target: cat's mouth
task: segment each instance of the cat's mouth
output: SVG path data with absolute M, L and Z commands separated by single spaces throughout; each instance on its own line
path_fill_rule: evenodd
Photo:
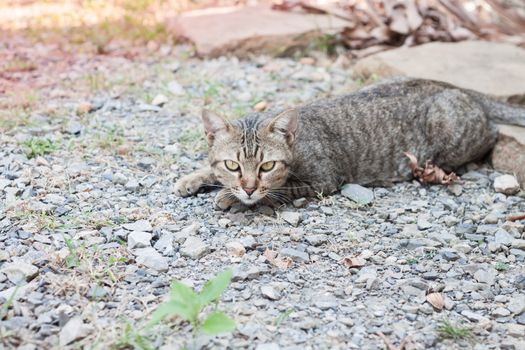
M 246 193 L 240 192 L 236 194 L 236 196 L 243 204 L 248 205 L 250 206 L 255 204 L 261 200 L 264 196 L 257 192 L 252 193 L 251 195 L 247 195 Z

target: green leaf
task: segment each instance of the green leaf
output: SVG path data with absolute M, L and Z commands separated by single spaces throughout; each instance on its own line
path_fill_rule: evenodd
M 231 268 L 220 273 L 214 278 L 206 282 L 202 289 L 201 293 L 199 295 L 199 300 L 202 305 L 206 305 L 219 298 L 226 289 L 230 283 L 233 274 Z
M 232 332 L 236 327 L 235 322 L 222 312 L 214 312 L 209 315 L 207 319 L 202 323 L 201 328 L 204 333 L 210 336 L 216 335 L 220 333 L 228 332 Z
M 181 305 L 184 309 L 184 314 L 179 314 L 180 316 L 189 321 L 197 320 L 198 315 L 202 308 L 199 302 L 199 298 L 197 294 L 189 287 L 179 281 L 173 281 L 171 288 L 170 301 Z
M 170 301 L 160 305 L 153 314 L 151 319 L 146 327 L 151 327 L 157 324 L 165 318 L 169 316 L 175 315 L 179 316 L 188 321 L 190 321 L 193 315 L 191 310 L 187 306 L 175 301 Z
M 197 299 L 197 295 L 196 294 L 192 289 L 181 282 L 176 280 L 172 283 L 171 290 L 171 300 L 179 302 L 184 303 L 192 302 Z

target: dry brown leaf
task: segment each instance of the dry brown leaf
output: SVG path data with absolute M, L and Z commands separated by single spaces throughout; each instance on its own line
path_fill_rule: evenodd
M 270 264 L 282 269 L 287 269 L 292 266 L 293 262 L 291 258 L 289 257 L 284 257 L 278 256 L 278 253 L 272 250 L 268 249 L 264 252 L 265 259 L 266 258 L 270 263 Z
M 418 167 L 418 161 L 415 155 L 408 152 L 403 153 L 409 158 L 409 165 L 413 175 L 418 180 L 423 183 L 434 184 L 440 184 L 447 185 L 452 183 L 458 179 L 455 173 L 446 174 L 444 170 L 435 165 L 431 164 L 430 160 L 427 160 L 424 168 Z
M 365 265 L 366 263 L 365 259 L 358 257 L 344 257 L 341 261 L 342 264 L 348 268 L 359 268 Z
M 426 296 L 426 300 L 435 308 L 438 310 L 442 310 L 444 306 L 444 299 L 442 294 L 440 293 L 431 293 Z

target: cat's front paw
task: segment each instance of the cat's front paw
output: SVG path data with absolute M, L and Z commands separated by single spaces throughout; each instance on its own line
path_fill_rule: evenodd
M 206 177 L 202 175 L 193 173 L 185 176 L 180 179 L 175 183 L 174 188 L 174 193 L 179 196 L 184 197 L 193 195 L 198 192 L 200 188 L 206 185 Z
M 238 203 L 238 199 L 233 196 L 230 191 L 226 189 L 223 189 L 219 191 L 215 197 L 214 202 L 216 208 L 221 210 L 225 210 L 229 208 L 235 204 Z

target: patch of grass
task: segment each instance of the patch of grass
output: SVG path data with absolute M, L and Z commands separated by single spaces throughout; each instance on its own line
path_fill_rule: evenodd
M 498 271 L 506 271 L 509 267 L 509 265 L 505 263 L 501 262 L 497 262 L 495 265 L 495 269 Z
M 94 137 L 95 143 L 97 147 L 106 150 L 110 150 L 114 152 L 112 153 L 117 153 L 117 147 L 124 144 L 124 136 L 122 129 L 118 127 L 115 126 L 111 127 L 105 127 L 95 133 Z
M 178 316 L 191 324 L 193 331 L 192 335 L 193 343 L 193 348 L 196 348 L 196 340 L 200 333 L 212 336 L 226 332 L 232 332 L 236 327 L 235 322 L 224 313 L 217 310 L 218 301 L 230 283 L 232 276 L 232 270 L 227 270 L 206 282 L 200 293 L 195 292 L 194 290 L 177 280 L 172 283 L 170 297 L 168 301 L 157 308 L 148 324 L 148 328 L 157 324 L 168 317 L 174 316 Z M 213 311 L 207 315 L 203 315 L 204 308 L 213 303 L 215 304 Z
M 28 223 L 32 226 L 38 231 L 53 231 L 60 226 L 57 218 L 44 211 L 35 211 L 30 209 L 26 206 L 22 205 L 14 212 L 13 218 Z
M 443 320 L 438 328 L 439 337 L 442 339 L 451 339 L 456 340 L 463 339 L 467 338 L 471 336 L 471 332 L 469 328 L 453 324 L 450 320 Z
M 207 148 L 207 143 L 205 139 L 204 134 L 199 128 L 189 128 L 183 130 L 177 138 L 177 142 L 183 146 L 186 150 L 194 152 L 204 152 Z
M 320 51 L 328 55 L 334 55 L 336 52 L 336 47 L 338 43 L 338 40 L 336 36 L 332 34 L 323 34 L 325 35 L 320 35 L 314 38 L 311 43 L 307 51 Z
M 30 159 L 40 156 L 43 156 L 51 153 L 58 149 L 58 145 L 50 139 L 44 138 L 30 138 L 22 143 L 22 147 L 26 156 Z

